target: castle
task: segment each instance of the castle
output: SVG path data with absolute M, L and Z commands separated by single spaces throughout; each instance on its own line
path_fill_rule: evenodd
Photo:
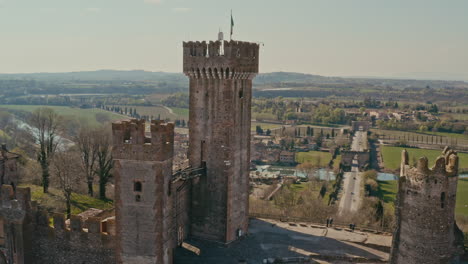
M 121 121 L 112 125 L 115 184 L 115 216 L 92 217 L 85 220 L 75 215 L 67 223 L 63 214 L 53 214 L 53 228 L 48 213 L 40 209 L 30 198 L 29 188 L 15 188 L 17 181 L 16 167 L 2 176 L 2 220 L 6 229 L 3 233 L 3 250 L 6 263 L 165 263 L 173 263 L 173 249 L 189 236 L 224 244 L 229 244 L 248 233 L 248 210 L 250 147 L 250 135 L 252 80 L 258 72 L 259 56 L 259 44 L 236 41 L 183 42 L 184 73 L 190 78 L 190 126 L 189 168 L 173 172 L 174 124 L 153 120 L 149 125 L 142 120 Z M 4 163 L 10 166 L 15 166 L 13 153 Z
M 259 45 L 254 43 L 229 41 L 183 43 L 184 72 L 190 79 L 190 124 L 189 168 L 173 172 L 174 134 L 174 124 L 161 121 L 130 120 L 114 123 L 112 127 L 113 141 L 113 155 L 115 162 L 115 211 L 108 211 L 85 219 L 74 215 L 68 221 L 63 214 L 49 214 L 32 201 L 29 188 L 17 188 L 18 178 L 16 162 L 19 156 L 2 149 L 0 160 L 1 185 L 0 202 L 0 264 L 51 263 L 82 263 L 169 264 L 174 262 L 174 249 L 190 237 L 226 246 L 248 234 L 250 135 L 252 80 L 258 72 L 259 58 Z M 397 222 L 391 255 L 391 263 L 448 263 L 456 260 L 460 252 L 459 233 L 454 220 L 455 195 L 458 176 L 458 157 L 452 150 L 446 149 L 433 169 L 429 169 L 427 159 L 421 158 L 416 168 L 409 167 L 407 152 L 403 153 L 397 209 Z

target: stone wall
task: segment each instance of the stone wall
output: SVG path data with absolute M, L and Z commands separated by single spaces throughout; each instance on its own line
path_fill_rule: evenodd
M 434 167 L 429 170 L 427 157 L 420 158 L 416 168 L 409 166 L 408 152 L 403 151 L 396 210 L 397 223 L 394 235 L 390 263 L 458 263 L 459 255 L 463 253 L 463 235 L 455 223 L 455 209 L 458 174 L 458 155 L 447 147 L 437 159 Z
M 54 223 L 54 227 L 50 227 L 48 221 L 49 217 L 47 213 L 38 213 L 40 219 L 33 229 L 31 246 L 32 252 L 32 262 L 24 262 L 27 263 L 47 264 L 52 263 L 75 263 L 98 264 L 109 264 L 116 263 L 115 256 L 115 236 L 101 232 L 101 219 L 93 218 L 87 220 L 88 229 L 82 229 L 83 223 L 80 217 L 75 216 L 71 219 L 70 228 L 66 227 L 65 222 L 64 215 L 59 214 L 53 215 Z
M 0 236 L 4 239 L 0 240 L 0 253 L 7 263 L 22 264 L 46 264 L 65 263 L 108 264 L 115 263 L 114 251 L 115 245 L 115 237 L 111 232 L 113 223 L 110 219 L 106 221 L 109 232 L 101 232 L 102 218 L 89 218 L 86 223 L 87 228 L 83 228 L 85 224 L 80 216 L 73 216 L 67 224 L 63 214 L 54 214 L 50 216 L 48 212 L 38 208 L 36 203 L 31 201 L 30 189 L 17 187 L 15 192 L 11 185 L 1 185 L 1 192 L 0 221 L 2 225 Z M 53 226 L 50 225 L 53 218 Z
M 150 137 L 146 137 L 144 120 L 133 120 L 113 124 L 113 150 L 115 174 L 115 192 L 117 247 L 117 263 L 139 264 L 162 263 L 172 263 L 172 250 L 175 244 L 175 236 L 173 213 L 173 200 L 170 189 L 171 185 L 174 135 L 174 125 L 170 123 L 165 123 L 158 121 L 153 121 L 150 125 Z
M 184 72 L 190 79 L 190 138 L 189 155 L 190 165 L 195 168 L 206 162 L 206 174 L 192 182 L 191 234 L 197 237 L 227 243 L 236 239 L 238 235 L 247 233 L 248 223 L 248 201 L 250 150 L 250 132 L 252 85 L 252 79 L 258 72 L 258 59 L 259 45 L 254 43 L 231 41 L 222 43 L 218 41 L 209 43 L 203 42 L 190 42 L 184 43 Z
M 355 131 L 369 131 L 370 127 L 371 127 L 371 123 L 368 121 L 352 121 L 352 130 Z
M 361 152 L 357 151 L 348 151 L 342 150 L 341 153 L 341 163 L 343 167 L 347 170 L 351 169 L 353 159 L 357 156 L 358 164 L 360 170 L 364 170 L 369 166 L 370 158 L 370 152 L 368 151 Z

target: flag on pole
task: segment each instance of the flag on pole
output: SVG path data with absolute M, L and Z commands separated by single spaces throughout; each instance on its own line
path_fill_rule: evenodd
M 231 11 L 231 24 L 230 39 L 232 40 L 233 31 L 234 23 L 232 12 L 232 9 Z

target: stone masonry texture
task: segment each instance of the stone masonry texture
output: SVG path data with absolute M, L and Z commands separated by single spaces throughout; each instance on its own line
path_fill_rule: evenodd
M 132 120 L 113 124 L 113 154 L 115 161 L 115 189 L 117 252 L 117 263 L 134 264 L 172 263 L 173 233 L 172 205 L 169 193 L 169 186 L 172 175 L 172 166 L 174 131 L 174 125 L 170 123 L 164 123 L 160 121 L 153 121 L 150 125 L 151 137 L 146 137 L 145 133 L 146 123 L 142 120 Z
M 183 47 L 183 71 L 189 77 L 190 87 L 190 119 L 189 125 L 190 133 L 189 159 L 191 167 L 199 167 L 206 163 L 206 174 L 192 182 L 191 233 L 194 237 L 226 243 L 236 240 L 238 236 L 246 233 L 248 228 L 248 201 L 250 150 L 250 133 L 252 86 L 252 80 L 258 72 L 259 52 L 259 44 L 235 41 L 217 42 L 184 42 Z
M 393 241 L 390 263 L 400 264 L 411 263 L 459 263 L 460 256 L 463 252 L 463 235 L 456 225 L 454 217 L 458 176 L 458 155 L 447 147 L 437 159 L 433 168 L 429 169 L 427 158 L 423 157 L 418 160 L 416 167 L 410 167 L 408 153 L 403 150 L 396 210 L 397 221 Z

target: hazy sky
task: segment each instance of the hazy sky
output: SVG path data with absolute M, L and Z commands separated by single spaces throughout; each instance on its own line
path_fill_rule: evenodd
M 23 72 L 56 72 L 107 69 L 139 69 L 158 71 L 180 72 L 182 68 L 182 40 L 214 40 L 220 27 L 229 35 L 230 9 L 233 9 L 235 22 L 234 39 L 263 42 L 261 55 L 261 72 L 292 71 L 335 76 L 388 76 L 450 78 L 468 79 L 468 0 L 250 0 L 20 0 L 0 0 L 0 73 Z

